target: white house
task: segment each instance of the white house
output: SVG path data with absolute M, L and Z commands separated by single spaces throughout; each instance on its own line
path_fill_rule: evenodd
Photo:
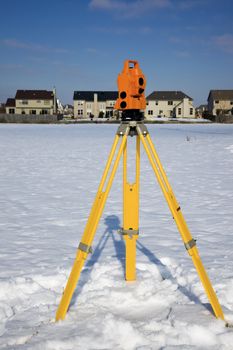
M 109 117 L 113 115 L 114 107 L 116 100 L 118 96 L 118 91 L 74 91 L 73 102 L 74 100 L 74 118 L 88 118 L 93 117 L 97 118 L 100 116 L 104 116 Z
M 6 103 L 6 114 L 16 114 L 35 115 L 39 114 L 52 115 L 57 113 L 56 93 L 55 88 L 53 91 L 41 90 L 17 90 L 16 94 L 14 99 L 9 98 Z
M 196 106 L 195 113 L 197 118 L 199 118 L 203 117 L 203 113 L 204 113 L 208 111 L 208 107 L 207 104 L 203 104 L 199 105 L 197 108 Z
M 188 96 L 181 91 L 154 91 L 146 98 L 147 102 L 147 107 L 145 113 L 145 117 L 149 119 L 153 117 L 157 117 L 190 118 L 195 118 L 195 109 L 193 105 L 193 99 Z
M 210 90 L 207 101 L 208 101 L 208 112 L 213 115 L 233 115 L 233 90 Z

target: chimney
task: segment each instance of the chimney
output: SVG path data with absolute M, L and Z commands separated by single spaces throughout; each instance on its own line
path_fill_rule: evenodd
M 54 103 L 53 108 L 53 114 L 57 114 L 57 102 L 56 93 L 56 89 L 54 85 L 53 90 L 53 100 L 54 98 L 53 105 Z
M 93 105 L 94 117 L 96 117 L 97 119 L 98 115 L 98 94 L 96 93 L 94 93 L 94 107 Z

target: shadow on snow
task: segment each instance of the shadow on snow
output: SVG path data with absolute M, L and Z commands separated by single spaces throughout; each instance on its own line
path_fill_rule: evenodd
M 99 241 L 93 253 L 85 265 L 85 267 L 81 273 L 80 279 L 76 290 L 74 294 L 71 302 L 70 307 L 75 303 L 84 286 L 87 282 L 89 280 L 92 268 L 99 259 L 107 243 L 110 238 L 112 239 L 115 250 L 115 254 L 116 255 L 112 256 L 117 258 L 121 265 L 124 274 L 125 268 L 125 246 L 123 238 L 117 239 L 116 236 L 117 231 L 121 228 L 120 224 L 120 220 L 118 216 L 114 215 L 110 215 L 105 218 L 104 224 L 105 223 L 106 228 Z M 198 297 L 185 287 L 180 285 L 172 274 L 167 266 L 161 262 L 161 260 L 155 256 L 156 255 L 139 241 L 137 241 L 137 249 L 147 257 L 149 261 L 157 266 L 161 275 L 162 279 L 170 279 L 172 282 L 177 284 L 180 292 L 184 295 L 191 301 L 195 303 L 203 305 L 207 310 L 213 314 L 212 306 L 208 303 L 203 304 Z

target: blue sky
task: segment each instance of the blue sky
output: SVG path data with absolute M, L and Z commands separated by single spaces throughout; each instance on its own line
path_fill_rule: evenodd
M 9 97 L 14 97 L 16 89 L 51 89 L 56 85 L 58 96 L 63 103 L 72 103 L 73 90 L 117 90 L 116 80 L 125 59 L 137 59 L 147 79 L 146 95 L 155 90 L 181 90 L 194 98 L 194 105 L 205 103 L 210 89 L 233 89 L 233 1 L 229 0 L 218 1 L 214 0 L 101 0 L 41 0 L 1 1 L 0 40 L 0 102 L 4 102 Z

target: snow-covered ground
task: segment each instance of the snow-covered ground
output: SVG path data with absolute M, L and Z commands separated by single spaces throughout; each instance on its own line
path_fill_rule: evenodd
M 65 321 L 54 323 L 55 313 L 76 254 L 76 250 L 82 234 L 116 130 L 118 125 L 8 125 L 0 124 L 0 349 L 33 349 L 37 350 L 80 349 L 148 350 L 153 349 L 233 349 L 233 329 L 225 328 L 224 323 L 213 316 L 209 303 L 161 193 L 144 151 L 142 149 L 140 205 L 140 234 L 137 247 L 137 282 L 126 283 L 124 279 L 124 244 L 121 237 L 117 232 L 122 223 L 122 170 L 119 168 L 93 244 L 94 253 L 89 257 L 82 274 Z M 233 125 L 209 125 L 148 125 L 150 133 L 189 227 L 197 243 L 202 260 L 215 289 L 227 319 L 233 322 Z M 128 163 L 134 162 L 131 156 Z

